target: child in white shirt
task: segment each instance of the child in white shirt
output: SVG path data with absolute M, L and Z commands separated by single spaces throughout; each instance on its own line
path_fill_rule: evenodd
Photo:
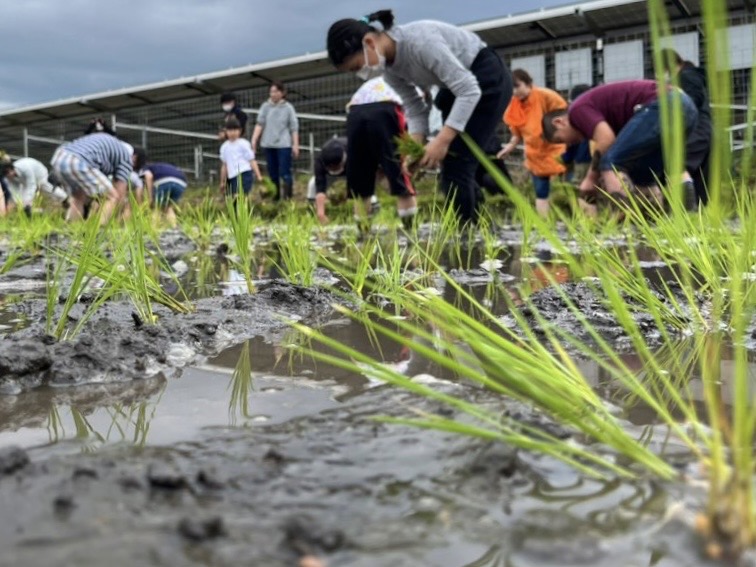
M 258 179 L 262 177 L 255 156 L 249 141 L 241 137 L 242 130 L 239 122 L 234 118 L 229 118 L 226 123 L 225 128 L 227 140 L 223 143 L 220 149 L 220 156 L 223 163 L 220 178 L 220 190 L 222 195 L 227 193 L 231 196 L 236 196 L 241 189 L 246 197 L 250 192 L 256 176 Z

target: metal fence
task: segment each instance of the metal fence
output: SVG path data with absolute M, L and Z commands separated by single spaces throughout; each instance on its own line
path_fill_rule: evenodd
M 122 138 L 131 144 L 146 147 L 151 160 L 173 162 L 197 180 L 208 181 L 217 177 L 219 168 L 218 155 L 219 142 L 217 137 L 222 115 L 217 94 L 190 94 L 188 89 L 187 99 L 178 102 L 150 104 L 121 111 L 102 117 L 111 121 Z M 320 146 L 329 138 L 343 133 L 344 109 L 350 95 L 360 84 L 351 74 L 338 74 L 317 78 L 287 83 L 290 100 L 297 110 L 300 121 L 301 153 L 293 166 L 300 172 L 311 171 L 314 157 Z M 559 86 L 557 58 L 562 54 L 581 50 L 589 54 L 590 82 L 601 83 L 606 75 L 605 60 L 607 47 L 620 44 L 642 43 L 642 56 L 639 71 L 646 77 L 653 77 L 651 41 L 648 28 L 636 27 L 607 34 L 599 40 L 593 35 L 577 37 L 567 41 L 549 41 L 498 51 L 507 64 L 533 56 L 542 57 L 543 84 L 555 88 Z M 98 114 L 94 113 L 76 119 L 41 122 L 25 128 L 20 125 L 0 129 L 0 148 L 15 156 L 29 155 L 48 163 L 57 144 L 80 136 L 93 117 Z M 733 150 L 742 149 L 752 69 L 737 69 L 732 72 L 733 116 L 732 126 L 727 133 Z M 251 116 L 249 136 L 260 104 L 267 98 L 268 86 L 236 90 L 238 102 Z M 672 34 L 690 34 L 698 30 L 696 21 L 675 24 Z M 699 35 L 700 63 L 706 65 L 702 40 Z M 737 18 L 729 23 L 742 23 Z

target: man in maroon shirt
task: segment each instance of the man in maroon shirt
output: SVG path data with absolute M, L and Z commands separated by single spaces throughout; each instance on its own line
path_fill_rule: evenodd
M 594 165 L 598 160 L 598 165 L 591 168 L 579 187 L 586 197 L 599 185 L 617 201 L 626 199 L 625 187 L 627 183 L 618 174 L 625 176 L 634 184 L 643 186 L 656 185 L 658 179 L 664 179 L 664 164 L 662 150 L 662 128 L 656 81 L 638 80 L 612 83 L 593 88 L 576 99 L 567 110 L 556 111 L 546 114 L 543 119 L 543 135 L 550 142 L 572 144 L 588 139 L 594 143 Z M 697 111 L 691 99 L 679 89 L 670 89 L 669 97 L 680 97 L 686 137 L 694 127 L 697 120 Z

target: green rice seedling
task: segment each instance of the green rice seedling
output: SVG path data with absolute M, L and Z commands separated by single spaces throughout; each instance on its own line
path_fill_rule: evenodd
M 71 249 L 66 250 L 56 249 L 52 251 L 60 257 L 59 262 L 64 261 L 76 266 L 75 271 L 57 322 L 53 327 L 49 320 L 47 323 L 48 328 L 53 328 L 53 335 L 59 340 L 73 336 L 67 333 L 69 317 L 72 310 L 94 275 L 101 273 L 98 260 L 101 261 L 102 238 L 99 228 L 99 214 L 95 214 L 80 225 L 80 240 L 75 241 Z M 83 322 L 84 316 L 79 321 L 79 327 Z M 47 314 L 53 314 L 50 309 Z M 48 304 L 51 300 L 48 295 Z
M 419 162 L 423 157 L 425 153 L 425 148 L 423 143 L 414 138 L 409 132 L 404 132 L 400 135 L 395 137 L 395 142 L 399 159 L 405 160 L 405 166 L 412 174 L 413 179 L 416 178 L 419 172 L 418 167 Z
M 212 237 L 218 220 L 218 207 L 214 199 L 209 190 L 206 190 L 202 199 L 198 204 L 191 204 L 187 203 L 178 207 L 178 215 L 177 216 L 181 230 L 203 250 L 209 247 L 212 241 Z
M 229 419 L 231 425 L 236 425 L 239 415 L 244 419 L 250 419 L 252 416 L 249 405 L 251 394 L 253 390 L 253 385 L 250 354 L 251 350 L 250 342 L 246 341 L 242 346 L 241 350 L 228 387 L 231 391 L 229 402 Z
M 315 271 L 318 264 L 317 254 L 312 250 L 311 237 L 314 227 L 314 222 L 311 216 L 298 219 L 290 213 L 282 224 L 273 228 L 273 238 L 279 253 L 280 260 L 274 262 L 287 281 L 298 285 L 309 286 L 313 285 Z
M 226 199 L 227 215 L 234 244 L 234 248 L 238 259 L 235 263 L 246 281 L 248 293 L 255 293 L 255 287 L 253 282 L 252 261 L 253 236 L 255 225 L 253 215 L 253 209 L 246 197 L 240 191 L 240 195 L 235 198 Z

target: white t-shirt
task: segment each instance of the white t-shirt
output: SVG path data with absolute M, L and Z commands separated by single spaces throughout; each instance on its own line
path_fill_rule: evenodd
M 31 158 L 22 158 L 15 161 L 13 165 L 16 175 L 15 179 L 6 179 L 10 191 L 14 200 L 24 206 L 31 205 L 38 189 L 48 189 L 49 184 L 47 180 L 48 176 L 48 170 L 42 163 L 35 159 Z
M 255 155 L 249 140 L 242 138 L 233 141 L 227 140 L 222 145 L 220 149 L 220 156 L 227 168 L 227 178 L 230 180 L 242 173 L 251 170 L 250 162 L 255 159 Z

